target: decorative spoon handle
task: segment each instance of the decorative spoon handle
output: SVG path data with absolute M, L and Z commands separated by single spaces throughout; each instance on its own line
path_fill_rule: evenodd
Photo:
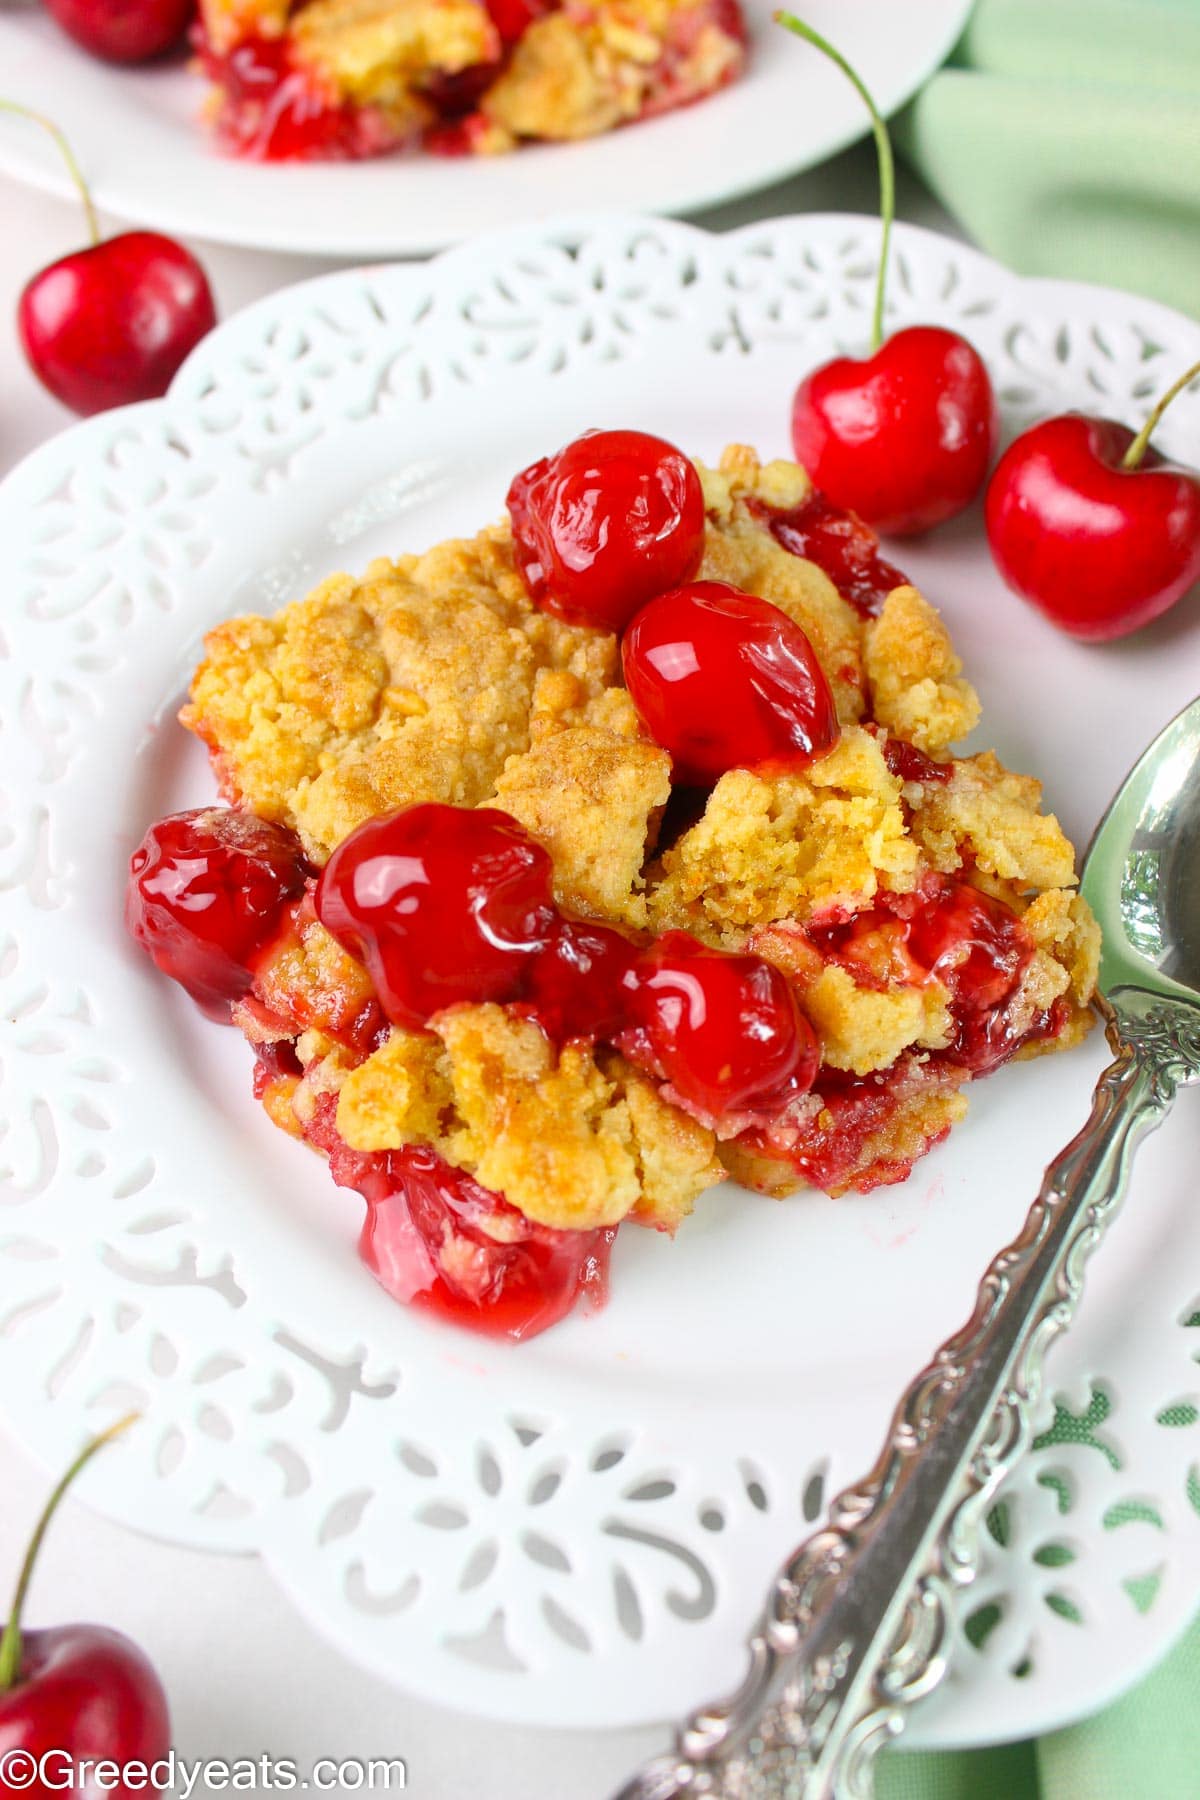
M 973 1315 L 910 1384 L 896 1409 L 884 1447 L 869 1475 L 833 1500 L 828 1524 L 805 1542 L 776 1576 L 762 1621 L 750 1642 L 751 1668 L 737 1693 L 694 1714 L 678 1732 L 675 1751 L 649 1763 L 616 1800 L 671 1800 L 671 1796 L 724 1796 L 728 1800 L 849 1800 L 870 1795 L 872 1758 L 883 1742 L 902 1731 L 907 1706 L 934 1689 L 946 1671 L 950 1588 L 970 1582 L 976 1571 L 979 1520 L 993 1493 L 1028 1444 L 1045 1348 L 1074 1315 L 1086 1262 L 1120 1205 L 1134 1148 L 1171 1108 L 1178 1082 L 1200 1077 L 1200 1009 L 1127 989 L 1107 1025 L 1115 1059 L 1099 1079 L 1088 1124 L 1051 1164 L 1019 1237 L 997 1255 L 982 1279 Z

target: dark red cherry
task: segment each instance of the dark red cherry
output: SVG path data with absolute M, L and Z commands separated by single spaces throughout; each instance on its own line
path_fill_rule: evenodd
M 904 782 L 927 784 L 945 784 L 954 776 L 954 762 L 934 760 L 913 744 L 875 728 L 873 733 L 878 739 L 885 763 L 890 773 Z
M 864 617 L 878 616 L 889 593 L 908 582 L 905 575 L 879 555 L 879 538 L 855 514 L 835 505 L 814 488 L 799 505 L 786 511 L 774 509 L 755 499 L 749 503 L 753 514 L 767 524 L 776 540 L 789 552 L 817 564 L 829 577 L 841 596 Z
M 30 365 L 45 387 L 73 411 L 86 416 L 119 405 L 163 396 L 184 359 L 216 322 L 215 303 L 204 270 L 194 256 L 176 240 L 156 232 L 128 231 L 67 255 L 36 273 L 25 286 L 18 303 L 18 331 Z
M 669 931 L 642 952 L 628 982 L 627 1015 L 633 1023 L 617 1042 L 629 1059 L 660 1074 L 683 1102 L 708 1119 L 747 1112 L 769 1118 L 811 1087 L 820 1062 L 817 1040 L 782 972 L 759 957 L 724 953 L 704 946 L 685 932 Z
M 160 55 L 181 41 L 194 9 L 194 0 L 43 0 L 46 7 L 64 31 L 91 54 L 117 64 L 139 63 Z
M 942 1055 L 980 1075 L 1004 1062 L 1018 1045 L 1008 1025 L 1007 1009 L 1035 949 L 1028 934 L 1010 908 L 965 883 L 949 881 L 915 910 L 908 928 L 907 948 L 915 961 L 949 989 L 955 1030 L 952 1046 Z
M 308 870 L 298 839 L 284 828 L 236 810 L 209 808 L 175 814 L 150 827 L 131 859 L 125 906 L 126 927 L 161 970 L 186 988 L 211 1017 L 229 1019 L 229 1003 L 245 994 L 251 985 L 254 958 L 276 933 L 285 905 L 303 890 Z
M 549 458 L 536 462 L 515 478 L 507 496 L 517 560 L 534 600 L 563 618 L 618 632 L 645 602 L 695 575 L 704 552 L 705 502 L 695 466 L 677 449 L 660 438 L 634 431 L 590 431 Z
M 711 786 L 727 769 L 779 762 L 800 766 L 827 752 L 838 739 L 837 715 L 829 685 L 805 632 L 773 604 L 724 583 L 700 582 L 660 595 L 640 612 L 625 635 L 622 648 L 625 683 L 654 741 L 671 752 L 675 782 Z
M 612 1040 L 625 1022 L 624 982 L 637 954 L 637 947 L 619 932 L 603 924 L 563 916 L 544 953 L 532 959 L 522 995 L 522 1002 L 552 1040 L 561 1044 L 572 1037 Z
M 321 875 L 316 894 L 317 917 L 343 947 L 366 963 L 385 1013 L 395 1024 L 421 1029 L 435 1013 L 457 1003 L 509 1002 L 520 994 L 530 958 L 545 949 L 556 928 L 551 858 L 512 818 L 492 808 L 464 809 L 428 802 L 368 820 L 337 847 Z

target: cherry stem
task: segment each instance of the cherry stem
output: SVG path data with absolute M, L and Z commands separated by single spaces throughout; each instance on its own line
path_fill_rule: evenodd
M 28 107 L 8 99 L 0 98 L 0 110 L 22 117 L 38 124 L 49 133 L 56 143 L 83 204 L 92 246 L 98 245 L 101 240 L 100 226 L 91 194 L 79 164 L 64 133 L 50 118 Z
M 835 47 L 811 26 L 785 11 L 776 11 L 773 15 L 776 22 L 816 47 L 839 68 L 855 88 L 869 111 L 876 147 L 879 172 L 882 239 L 872 322 L 871 351 L 879 350 L 883 340 L 884 299 L 891 233 L 895 210 L 895 182 L 893 153 L 886 125 L 869 91 L 856 71 Z
M 29 1542 L 19 1576 L 9 1616 L 0 1645 L 0 1694 L 12 1690 L 19 1678 L 22 1655 L 21 1616 L 38 1554 L 47 1530 L 63 1496 L 85 1466 L 98 1451 L 136 1422 L 140 1415 L 131 1413 L 121 1418 L 86 1444 L 51 1493 Z
M 1166 410 L 1179 393 L 1200 375 L 1200 362 L 1196 362 L 1177 379 L 1158 400 L 1138 433 L 1129 446 L 1121 462 L 1121 468 L 1128 471 L 1138 468 L 1149 445 L 1150 439 Z

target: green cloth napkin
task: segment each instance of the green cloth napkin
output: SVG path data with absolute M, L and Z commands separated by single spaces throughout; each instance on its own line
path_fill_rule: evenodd
M 880 1760 L 875 1800 L 1197 1800 L 1200 1790 L 1200 1624 L 1198 1619 L 1191 1631 L 1145 1681 L 1096 1717 L 1037 1740 L 985 1750 L 961 1752 L 887 1752 Z
M 1006 264 L 1024 273 L 1086 279 L 1152 296 L 1192 314 L 1200 314 L 1200 0 L 980 0 L 953 57 L 894 124 L 896 145 L 973 239 Z

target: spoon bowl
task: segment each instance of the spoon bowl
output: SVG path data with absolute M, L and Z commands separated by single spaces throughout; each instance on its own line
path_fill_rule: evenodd
M 1082 886 L 1104 934 L 1099 986 L 1111 1005 L 1118 1005 L 1126 989 L 1147 990 L 1185 1002 L 1200 1002 L 1200 701 L 1199 697 L 1177 715 L 1141 756 L 1096 829 L 1085 861 Z

